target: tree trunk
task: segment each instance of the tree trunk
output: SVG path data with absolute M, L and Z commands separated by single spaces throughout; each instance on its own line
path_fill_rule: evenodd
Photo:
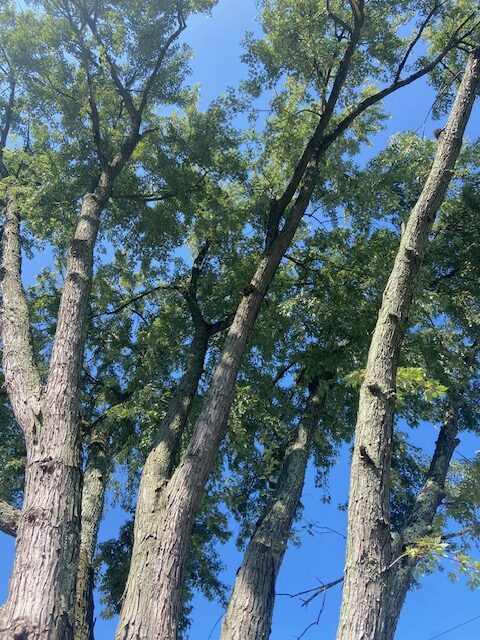
M 155 564 L 155 552 L 160 526 L 163 520 L 164 501 L 162 497 L 172 473 L 181 437 L 185 428 L 203 371 L 209 340 L 212 332 L 205 323 L 200 323 L 197 327 L 191 344 L 184 373 L 157 435 L 155 443 L 145 462 L 142 474 L 136 508 L 133 550 L 119 626 L 117 634 L 127 634 L 129 629 L 129 621 L 140 621 L 146 614 L 146 607 L 150 598 L 149 589 L 153 579 Z
M 124 609 L 129 616 L 123 614 L 116 638 L 120 640 L 139 638 L 175 640 L 183 586 L 183 575 L 192 525 L 203 496 L 205 485 L 214 463 L 215 457 L 224 433 L 233 395 L 236 378 L 251 329 L 258 314 L 266 292 L 282 258 L 293 237 L 311 197 L 318 172 L 318 158 L 309 164 L 306 179 L 291 213 L 284 226 L 268 249 L 244 294 L 230 328 L 221 358 L 213 376 L 210 388 L 189 445 L 162 496 L 161 511 L 164 520 L 158 523 L 157 539 L 153 551 L 153 581 L 147 588 L 148 601 L 140 605 L 137 595 L 132 603 L 125 600 Z M 141 616 L 136 615 L 140 606 L 147 612 Z
M 81 533 L 78 566 L 76 589 L 75 618 L 75 640 L 93 640 L 94 607 L 93 600 L 94 577 L 93 560 L 97 542 L 97 538 L 104 507 L 104 501 L 110 463 L 108 452 L 109 443 L 106 435 L 98 428 L 92 431 L 89 442 L 88 455 L 83 481 L 81 516 Z
M 80 533 L 80 505 L 82 478 L 78 421 L 78 392 L 87 321 L 87 307 L 91 284 L 94 246 L 98 231 L 100 211 L 106 201 L 103 184 L 97 192 L 84 197 L 79 220 L 70 248 L 66 279 L 62 294 L 47 386 L 42 388 L 33 355 L 27 304 L 21 282 L 20 217 L 15 201 L 10 197 L 7 202 L 3 244 L 2 286 L 3 302 L 2 335 L 4 347 L 3 358 L 5 381 L 16 419 L 24 434 L 27 448 L 24 500 L 17 531 L 15 560 L 10 582 L 8 599 L 0 611 L 0 639 L 55 640 L 73 640 L 73 618 L 76 574 Z
M 478 85 L 480 66 L 480 53 L 478 49 L 470 58 L 447 125 L 440 139 L 435 160 L 422 193 L 411 214 L 383 297 L 383 301 L 371 343 L 364 382 L 361 387 L 350 482 L 347 555 L 341 615 L 337 640 L 383 640 L 385 636 L 389 582 L 388 571 L 392 559 L 389 514 L 389 487 L 396 376 L 399 354 L 415 286 L 436 212 L 444 197 L 461 147 L 464 130 L 470 114 Z
M 286 451 L 274 496 L 255 528 L 236 578 L 234 587 L 222 628 L 221 640 L 269 640 L 272 617 L 275 600 L 275 588 L 277 576 L 286 550 L 293 522 L 303 490 L 305 474 L 311 448 L 311 442 L 325 403 L 326 388 L 311 390 L 305 412 L 297 429 L 293 440 Z

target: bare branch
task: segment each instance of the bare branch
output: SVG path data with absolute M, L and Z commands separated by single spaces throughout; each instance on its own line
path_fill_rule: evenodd
M 477 27 L 480 25 L 480 21 L 476 22 L 468 32 L 460 36 L 458 34 L 460 29 L 475 15 L 473 14 L 468 17 L 456 31 L 455 35 L 440 53 L 427 65 L 416 72 L 401 80 L 394 82 L 387 87 L 357 104 L 348 115 L 343 118 L 331 133 L 322 140 L 321 149 L 327 148 L 349 127 L 352 122 L 368 108 L 386 97 L 397 90 L 406 86 L 423 77 L 433 70 L 445 57 L 446 55 Z
M 420 39 L 424 31 L 440 6 L 439 0 L 435 0 L 432 8 L 425 18 L 422 22 L 415 36 L 409 45 L 404 56 L 401 61 L 398 67 L 394 78 L 394 82 L 398 82 L 399 79 L 411 53 Z

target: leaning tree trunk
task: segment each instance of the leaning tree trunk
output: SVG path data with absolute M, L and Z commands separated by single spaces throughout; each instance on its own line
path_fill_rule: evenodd
M 437 209 L 443 201 L 462 142 L 463 133 L 469 118 L 479 82 L 480 66 L 480 49 L 469 58 L 448 123 L 439 140 L 437 154 L 422 193 L 410 216 L 386 289 L 370 348 L 364 382 L 361 386 L 350 483 L 347 553 L 342 607 L 337 640 L 351 640 L 355 638 L 381 640 L 385 639 L 389 582 L 388 573 L 392 558 L 389 513 L 389 487 L 396 376 L 399 355 L 415 286 Z
M 6 386 L 16 419 L 24 434 L 27 453 L 26 458 L 24 500 L 17 528 L 15 561 L 10 581 L 8 599 L 0 611 L 0 639 L 23 638 L 30 640 L 71 640 L 73 636 L 73 616 L 80 529 L 80 507 L 82 476 L 78 422 L 78 392 L 87 321 L 87 307 L 91 284 L 94 246 L 98 231 L 100 213 L 108 195 L 108 185 L 100 184 L 96 192 L 84 197 L 79 221 L 70 247 L 66 278 L 61 299 L 47 385 L 43 389 L 34 359 L 27 303 L 21 282 L 20 216 L 14 198 L 8 198 L 3 238 L 2 279 L 3 312 L 2 317 L 3 361 Z
M 76 588 L 75 615 L 75 640 L 93 640 L 94 610 L 93 596 L 94 580 L 93 560 L 97 542 L 98 533 L 103 512 L 107 481 L 110 464 L 110 458 L 108 454 L 109 439 L 102 431 L 101 426 L 93 429 L 89 439 L 88 454 L 83 481 L 81 512 L 81 531 Z
M 143 599 L 148 599 L 140 605 L 138 592 L 125 599 L 119 627 L 116 636 L 117 640 L 149 639 L 175 640 L 183 587 L 183 576 L 193 522 L 203 496 L 205 486 L 226 428 L 226 424 L 233 397 L 235 382 L 250 331 L 259 312 L 266 292 L 303 216 L 314 188 L 318 171 L 318 159 L 314 159 L 309 165 L 305 182 L 285 226 L 272 242 L 244 294 L 231 325 L 219 363 L 214 373 L 210 387 L 187 450 L 163 492 L 160 512 L 163 517 L 158 526 L 157 539 L 148 562 L 152 564 L 152 583 L 144 584 Z M 146 612 L 141 617 L 137 615 L 140 607 Z M 132 566 L 131 570 L 142 571 L 141 567 Z
M 276 489 L 272 500 L 265 510 L 257 525 L 249 543 L 241 566 L 237 574 L 233 591 L 222 627 L 221 640 L 269 640 L 272 617 L 275 600 L 275 588 L 277 576 L 285 553 L 293 522 L 303 490 L 305 474 L 311 448 L 312 439 L 325 403 L 326 387 L 321 383 L 323 387 L 311 390 L 306 409 L 292 441 L 286 451 Z

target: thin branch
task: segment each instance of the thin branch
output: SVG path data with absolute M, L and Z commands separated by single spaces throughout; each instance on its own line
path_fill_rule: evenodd
M 308 606 L 309 603 L 314 600 L 317 596 L 331 588 L 343 582 L 344 578 L 343 576 L 335 580 L 322 586 L 311 596 L 302 602 L 302 607 Z
M 178 28 L 170 36 L 161 50 L 158 56 L 152 72 L 145 85 L 139 108 L 139 113 L 141 118 L 148 101 L 151 90 L 167 53 L 170 47 L 186 28 L 186 24 L 180 2 L 177 3 L 177 14 Z
M 333 84 L 322 115 L 312 137 L 309 141 L 295 169 L 291 179 L 280 199 L 276 203 L 276 207 L 280 214 L 284 211 L 292 199 L 298 187 L 304 176 L 308 166 L 314 155 L 331 119 L 343 85 L 346 79 L 350 67 L 350 63 L 359 41 L 364 19 L 363 10 L 363 1 L 358 6 L 356 2 L 352 8 L 354 15 L 354 26 L 349 41 L 339 65 Z M 360 13 L 356 10 L 360 8 Z
M 298 364 L 296 361 L 292 361 L 281 367 L 280 367 L 272 381 L 273 385 L 277 385 L 280 381 L 292 368 Z
M 114 315 L 118 313 L 132 304 L 148 296 L 161 290 L 172 290 L 177 291 L 180 289 L 174 285 L 158 285 L 158 286 L 147 289 L 123 302 L 112 310 L 108 311 L 100 312 L 93 315 L 92 314 L 92 318 L 97 318 L 103 316 Z
M 104 44 L 98 32 L 96 23 L 92 18 L 92 16 L 86 15 L 86 23 L 90 29 L 97 43 L 101 50 L 101 55 L 106 61 L 109 68 L 111 77 L 116 88 L 123 101 L 131 119 L 132 123 L 139 123 L 140 121 L 139 113 L 134 104 L 132 96 L 122 81 L 119 74 L 115 63 Z
M 327 0 L 326 3 L 326 8 L 327 16 L 329 17 L 345 31 L 351 34 L 352 34 L 352 28 L 341 18 L 331 10 L 330 4 L 329 0 Z
M 68 0 L 64 0 L 63 5 L 63 9 L 67 17 L 70 27 L 74 34 L 79 47 L 82 64 L 86 78 L 88 90 L 89 114 L 92 127 L 92 136 L 98 155 L 101 166 L 104 168 L 108 165 L 107 156 L 102 140 L 100 118 L 96 98 L 96 93 L 94 80 L 91 71 L 91 66 L 90 61 L 91 55 L 85 44 L 81 30 L 76 23 L 74 18 L 71 13 Z
M 461 36 L 457 35 L 461 29 L 475 14 L 473 13 L 463 21 L 461 26 L 455 31 L 455 35 L 438 55 L 427 65 L 416 72 L 408 76 L 402 80 L 398 80 L 382 90 L 360 102 L 348 115 L 343 118 L 331 133 L 322 140 L 321 149 L 327 148 L 349 127 L 352 122 L 368 108 L 386 97 L 397 90 L 404 87 L 425 76 L 437 66 L 449 52 L 456 46 L 480 24 L 479 20 L 464 34 Z
M 394 82 L 398 81 L 406 64 L 411 53 L 420 39 L 424 31 L 440 6 L 440 2 L 437 0 L 435 0 L 433 7 L 422 22 L 415 36 L 409 45 L 404 56 L 401 61 L 398 67 L 394 78 Z

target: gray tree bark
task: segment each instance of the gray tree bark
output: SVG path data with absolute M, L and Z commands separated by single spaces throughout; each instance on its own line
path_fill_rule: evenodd
M 21 281 L 20 217 L 15 199 L 7 198 L 3 242 L 1 289 L 3 300 L 2 331 L 5 383 L 16 419 L 24 434 L 27 452 L 24 501 L 17 528 L 15 562 L 10 582 L 8 599 L 0 611 L 0 638 L 57 639 L 73 639 L 73 612 L 80 526 L 80 501 L 82 477 L 78 423 L 78 393 L 87 319 L 87 308 L 93 265 L 93 250 L 98 230 L 100 211 L 107 199 L 106 184 L 100 183 L 97 192 L 84 197 L 79 221 L 70 247 L 66 279 L 62 294 L 47 384 L 43 388 L 34 359 L 27 304 Z
M 446 127 L 439 140 L 437 154 L 421 195 L 411 214 L 396 257 L 395 263 L 384 293 L 383 300 L 370 348 L 364 382 L 361 386 L 351 474 L 349 505 L 347 554 L 341 614 L 337 640 L 350 640 L 354 639 L 383 640 L 386 632 L 387 599 L 389 586 L 388 569 L 392 559 L 389 513 L 389 485 L 396 376 L 399 355 L 415 285 L 437 209 L 443 201 L 462 142 L 463 133 L 469 118 L 479 83 L 480 67 L 480 51 L 476 50 L 470 57 Z
M 83 481 L 81 512 L 81 531 L 76 588 L 75 611 L 75 640 L 93 640 L 94 611 L 93 596 L 94 580 L 93 561 L 101 519 L 103 514 L 104 504 L 110 461 L 108 453 L 109 443 L 108 436 L 102 432 L 101 427 L 96 427 L 90 435 L 87 461 Z
M 216 333 L 227 328 L 229 324 L 228 320 L 209 325 L 204 319 L 196 299 L 196 284 L 200 270 L 198 263 L 192 271 L 192 278 L 187 298 L 195 327 L 195 331 L 188 353 L 185 369 L 169 408 L 156 436 L 155 443 L 145 462 L 140 484 L 135 517 L 134 542 L 131 561 L 118 633 L 128 633 L 128 620 L 143 621 L 150 598 L 148 589 L 152 582 L 155 568 L 155 551 L 159 534 L 159 529 L 164 517 L 164 507 L 163 494 L 174 469 L 180 442 L 186 426 L 204 368 L 204 363 L 210 339 Z
M 26 457 L 24 501 L 17 528 L 15 561 L 10 581 L 8 599 L 0 610 L 0 640 L 73 640 L 74 626 L 75 588 L 79 552 L 82 479 L 79 414 L 80 378 L 88 319 L 88 303 L 92 281 L 94 249 L 100 225 L 100 216 L 110 197 L 114 182 L 130 158 L 142 136 L 139 129 L 154 86 L 168 51 L 186 27 L 184 17 L 179 5 L 177 25 L 161 48 L 138 97 L 138 107 L 121 80 L 108 50 L 102 50 L 109 67 L 112 85 L 121 97 L 132 122 L 116 152 L 109 158 L 105 149 L 91 68 L 91 56 L 84 39 L 82 29 L 68 10 L 66 17 L 79 50 L 88 90 L 89 110 L 93 138 L 101 171 L 93 191 L 83 196 L 79 220 L 69 247 L 66 277 L 62 292 L 46 385 L 42 385 L 34 357 L 27 302 L 21 279 L 20 213 L 14 197 L 10 195 L 5 198 L 5 222 L 3 231 L 0 282 L 3 305 L 1 330 L 5 384 L 16 420 L 24 435 L 27 453 Z M 10 92 L 0 133 L 0 178 L 7 178 L 9 174 L 3 156 L 14 112 L 16 77 L 11 77 Z M 102 46 L 93 16 L 85 12 L 85 18 L 94 38 Z
M 310 455 L 312 438 L 323 410 L 327 389 L 322 382 L 320 387 L 312 388 L 307 402 L 307 406 L 292 441 L 286 451 L 274 496 L 259 520 L 246 550 L 242 564 L 238 571 L 226 614 L 222 625 L 221 640 L 269 640 L 275 597 L 275 585 L 291 533 L 291 528 L 302 494 L 307 464 Z

